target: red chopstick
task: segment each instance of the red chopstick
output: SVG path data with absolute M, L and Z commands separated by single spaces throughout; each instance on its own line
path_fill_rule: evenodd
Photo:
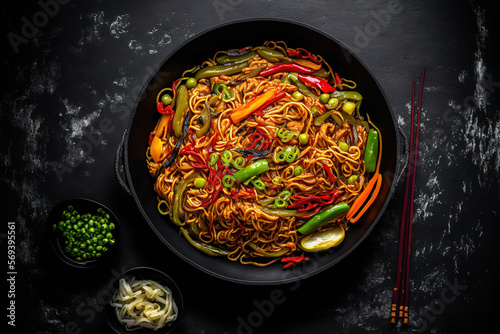
M 416 169 L 418 148 L 419 132 L 421 117 L 421 106 L 425 69 L 423 67 L 420 85 L 417 120 L 415 126 L 415 80 L 412 81 L 411 108 L 411 118 L 412 122 L 410 138 L 409 160 L 406 172 L 405 184 L 400 232 L 397 267 L 395 287 L 394 286 L 390 317 L 391 323 L 395 324 L 398 318 L 402 318 L 404 324 L 408 324 L 408 304 L 409 282 L 409 274 L 411 251 L 411 239 L 413 216 L 413 207 Z

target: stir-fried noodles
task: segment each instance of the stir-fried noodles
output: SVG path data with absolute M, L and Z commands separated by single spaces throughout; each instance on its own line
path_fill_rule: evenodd
M 162 114 L 151 134 L 146 157 L 150 173 L 155 179 L 154 189 L 158 195 L 158 210 L 181 228 L 182 233 L 193 246 L 209 255 L 226 256 L 229 260 L 263 266 L 280 260 L 292 264 L 305 259 L 304 252 L 316 250 L 302 247 L 302 239 L 322 231 L 347 228 L 347 212 L 366 187 L 377 166 L 378 134 L 360 114 L 361 94 L 355 91 L 355 82 L 340 77 L 322 58 L 303 49 L 290 49 L 282 42 L 267 42 L 260 46 L 219 52 L 201 65 L 186 71 L 181 78 L 159 93 L 157 99 L 158 111 Z

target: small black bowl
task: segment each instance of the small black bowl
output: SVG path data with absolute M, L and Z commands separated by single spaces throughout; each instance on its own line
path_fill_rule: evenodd
M 59 259 L 68 265 L 77 268 L 88 268 L 93 267 L 109 258 L 113 254 L 117 247 L 119 241 L 120 231 L 120 224 L 115 214 L 110 209 L 98 202 L 89 199 L 81 198 L 77 198 L 66 200 L 55 205 L 49 214 L 46 221 L 46 233 L 48 237 L 48 240 Z M 78 261 L 72 258 L 64 249 L 65 247 L 64 242 L 65 238 L 59 228 L 54 231 L 53 226 L 62 220 L 62 214 L 64 210 L 67 210 L 70 205 L 81 215 L 89 213 L 92 215 L 96 215 L 101 207 L 110 217 L 109 221 L 114 223 L 115 227 L 112 231 L 115 241 L 114 245 L 109 245 L 107 251 L 102 253 L 101 257 L 88 260 Z
M 147 267 L 138 267 L 127 270 L 113 285 L 113 296 L 119 287 L 119 280 L 123 278 L 127 281 L 133 278 L 137 280 L 152 280 L 170 289 L 172 293 L 172 296 L 178 308 L 178 312 L 176 320 L 168 323 L 158 330 L 154 330 L 141 327 L 132 331 L 126 329 L 126 326 L 121 323 L 115 313 L 115 307 L 111 306 L 111 303 L 105 306 L 105 314 L 108 324 L 116 333 L 121 334 L 133 333 L 136 334 L 150 334 L 154 333 L 167 334 L 172 332 L 181 322 L 183 310 L 183 299 L 180 290 L 174 281 L 168 276 L 162 272 L 156 269 Z

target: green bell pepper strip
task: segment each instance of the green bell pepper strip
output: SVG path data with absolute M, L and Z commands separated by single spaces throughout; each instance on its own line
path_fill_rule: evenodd
M 269 170 L 269 166 L 267 160 L 265 159 L 260 159 L 255 161 L 251 164 L 247 166 L 243 169 L 234 173 L 233 175 L 236 180 L 238 183 L 242 183 L 247 180 L 253 177 Z
M 210 110 L 207 108 L 203 108 L 200 114 L 200 116 L 203 122 L 203 124 L 202 128 L 201 128 L 195 132 L 198 139 L 206 135 L 208 132 L 210 128 L 211 119 L 210 114 Z
M 292 62 L 293 60 L 282 53 L 276 50 L 267 48 L 265 47 L 261 47 L 263 48 L 258 48 L 256 51 L 258 55 L 267 60 L 270 62 L 278 62 L 281 60 L 288 62 Z
M 188 111 L 188 91 L 186 85 L 180 85 L 177 91 L 176 104 L 176 108 L 174 116 L 172 122 L 175 137 L 179 138 L 182 137 L 182 129 L 183 119 Z
M 245 62 L 252 58 L 252 57 L 256 57 L 257 53 L 253 51 L 242 55 L 236 56 L 234 56 L 224 55 L 217 58 L 216 61 L 219 64 L 228 64 Z
M 196 240 L 192 239 L 188 232 L 183 228 L 181 227 L 180 229 L 182 234 L 191 245 L 202 252 L 208 255 L 213 256 L 225 256 L 230 255 L 231 251 L 220 248 L 213 245 L 203 243 Z
M 331 111 L 328 111 L 323 114 L 318 116 L 319 117 L 314 118 L 313 124 L 316 126 L 321 126 L 328 118 L 331 114 Z
M 193 182 L 198 176 L 199 178 L 199 174 L 200 173 L 196 172 L 192 174 L 186 179 L 180 181 L 175 190 L 174 199 L 174 203 L 172 212 L 172 216 L 171 218 L 174 224 L 178 226 L 183 226 L 185 223 L 181 221 L 180 217 L 179 216 L 179 209 L 182 203 L 184 193 L 189 183 Z
M 297 229 L 301 234 L 309 234 L 318 228 L 345 213 L 349 212 L 350 206 L 345 202 L 341 202 L 330 207 L 326 210 L 315 215 L 309 220 L 304 224 Z
M 292 249 L 288 248 L 284 248 L 280 250 L 275 252 L 271 252 L 265 251 L 253 243 L 251 241 L 248 245 L 255 251 L 265 257 L 280 257 L 284 255 L 290 251 Z
M 304 215 L 304 214 L 299 213 L 298 210 L 280 209 L 276 209 L 266 208 L 264 207 L 260 209 L 266 214 L 275 215 L 281 217 L 290 217 Z
M 241 62 L 241 63 L 222 65 L 209 66 L 201 69 L 195 74 L 195 79 L 198 80 L 205 78 L 210 78 L 215 76 L 226 75 L 230 75 L 238 73 L 242 71 L 248 65 L 247 62 Z
M 379 133 L 373 128 L 369 130 L 364 156 L 365 170 L 370 173 L 375 171 L 376 169 L 378 155 Z

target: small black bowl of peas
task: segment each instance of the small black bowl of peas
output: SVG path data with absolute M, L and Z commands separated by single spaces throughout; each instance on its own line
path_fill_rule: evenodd
M 116 248 L 120 230 L 118 220 L 112 211 L 100 203 L 89 199 L 81 198 L 77 198 L 61 202 L 54 206 L 47 218 L 46 225 L 48 238 L 51 245 L 57 256 L 65 263 L 73 267 L 84 268 L 92 267 L 106 259 L 111 255 Z

